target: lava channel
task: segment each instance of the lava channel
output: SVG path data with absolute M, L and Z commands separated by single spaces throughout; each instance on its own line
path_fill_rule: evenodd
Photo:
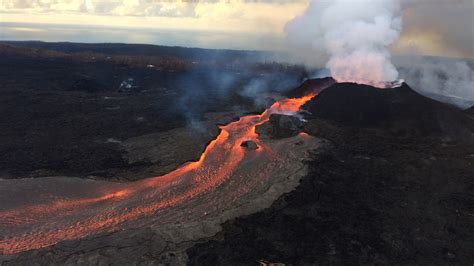
M 103 232 L 111 232 L 119 229 L 139 227 L 149 224 L 165 224 L 195 220 L 230 207 L 247 193 L 255 190 L 258 185 L 266 182 L 274 169 L 282 169 L 285 164 L 290 164 L 288 148 L 281 148 L 281 152 L 275 151 L 266 143 L 260 141 L 255 131 L 255 127 L 266 122 L 272 113 L 295 114 L 301 106 L 316 95 L 312 94 L 300 98 L 280 100 L 260 115 L 243 116 L 240 120 L 221 127 L 221 133 L 207 147 L 198 161 L 189 163 L 166 175 L 146 179 L 132 183 L 119 183 L 73 178 L 52 177 L 33 179 L 0 179 L 0 254 L 11 254 L 50 246 L 62 241 L 82 238 Z M 247 151 L 239 145 L 246 140 L 254 140 L 260 147 L 255 151 Z M 297 137 L 302 140 L 307 139 L 307 135 L 301 134 Z

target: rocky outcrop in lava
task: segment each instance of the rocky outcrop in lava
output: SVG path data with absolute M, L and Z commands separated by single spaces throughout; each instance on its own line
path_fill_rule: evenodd
M 252 140 L 248 140 L 246 141 L 245 141 L 241 143 L 241 147 L 245 148 L 249 150 L 256 150 L 258 149 L 258 145 L 253 141 Z
M 256 131 L 261 137 L 266 138 L 271 138 L 275 139 L 292 137 L 298 134 L 301 130 L 303 126 L 303 122 L 297 117 L 293 116 L 277 114 L 272 114 L 269 119 L 269 121 L 261 125 L 256 127 Z

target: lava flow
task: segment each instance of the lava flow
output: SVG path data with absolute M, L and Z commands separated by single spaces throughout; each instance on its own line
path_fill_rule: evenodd
M 221 127 L 221 134 L 207 146 L 199 161 L 186 164 L 171 173 L 129 184 L 71 178 L 54 177 L 35 179 L 0 180 L 0 254 L 11 254 L 50 246 L 64 240 L 77 239 L 103 232 L 110 232 L 119 229 L 139 227 L 149 224 L 167 224 L 197 220 L 209 215 L 215 215 L 233 206 L 250 192 L 257 192 L 276 170 L 283 171 L 285 166 L 291 167 L 292 161 L 298 156 L 288 151 L 289 140 L 273 146 L 258 139 L 255 127 L 267 121 L 272 113 L 295 114 L 301 106 L 316 95 L 310 94 L 300 98 L 278 101 L 260 115 L 243 116 L 240 120 Z M 246 140 L 254 140 L 260 147 L 255 151 L 245 150 L 239 145 Z M 308 136 L 300 133 L 298 141 L 308 140 Z

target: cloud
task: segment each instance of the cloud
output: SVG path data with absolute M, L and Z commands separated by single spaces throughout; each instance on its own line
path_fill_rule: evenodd
M 265 40 L 265 34 L 272 33 L 284 37 L 283 30 L 286 23 L 296 17 L 301 15 L 308 6 L 309 0 L 184 0 L 178 1 L 166 0 L 0 0 L 0 14 L 4 22 L 56 24 L 95 25 L 105 26 L 201 30 L 262 33 L 262 49 L 273 46 L 282 47 L 279 43 L 268 45 L 275 40 Z M 423 54 L 474 58 L 474 33 L 472 27 L 474 23 L 474 0 L 401 0 L 404 25 L 399 41 L 390 48 L 398 54 L 416 51 Z M 317 53 L 318 61 L 325 62 L 325 53 Z M 321 5 L 330 4 L 333 0 L 317 0 Z M 296 47 L 304 54 L 309 51 L 301 47 Z M 319 44 L 317 40 L 311 45 L 316 49 Z M 358 3 L 354 0 L 345 0 L 350 4 Z M 293 36 L 293 38 L 300 38 L 305 36 Z
M 190 17 L 194 16 L 194 8 L 199 2 L 171 1 L 137 0 L 47 0 L 3 0 L 0 10 L 4 12 L 32 12 L 36 13 L 55 12 L 78 12 L 93 15 L 102 15 L 151 16 L 179 16 Z
M 303 10 L 306 5 L 304 1 L 272 0 L 253 1 L 245 0 L 235 0 L 175 1 L 139 0 L 67 0 L 61 1 L 57 0 L 1 0 L 0 11 L 3 22 L 24 23 L 88 25 L 123 27 L 174 29 L 260 33 L 263 37 L 268 34 L 282 34 L 283 25 Z
M 259 1 L 241 0 L 227 0 L 175 1 L 145 0 L 2 0 L 0 11 L 6 12 L 31 11 L 39 13 L 48 12 L 56 12 L 75 11 L 95 15 L 99 14 L 104 15 L 139 16 L 192 17 L 210 15 L 216 18 L 220 17 L 224 17 L 228 19 L 243 14 L 241 10 L 243 6 L 278 4 L 293 4 L 300 1 L 278 0 L 263 0 Z
M 437 55 L 455 57 L 461 57 L 474 58 L 474 31 L 472 25 L 474 25 L 474 1 L 470 0 L 457 0 L 443 1 L 421 0 L 402 0 L 404 28 L 400 41 L 393 48 L 402 53 L 407 51 L 411 52 L 414 49 L 421 53 L 429 55 Z

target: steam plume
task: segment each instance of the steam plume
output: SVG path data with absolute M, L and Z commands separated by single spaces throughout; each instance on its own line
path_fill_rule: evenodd
M 414 55 L 399 57 L 394 60 L 399 68 L 401 73 L 410 85 L 419 92 L 436 100 L 453 104 L 463 109 L 473 106 L 474 102 L 474 62 L 447 58 L 425 57 L 414 54 Z
M 400 4 L 398 0 L 359 0 L 355 1 L 341 0 L 325 1 L 311 0 L 309 6 L 304 14 L 287 23 L 285 29 L 289 41 L 293 47 L 306 47 L 311 49 L 315 57 L 320 56 L 322 52 L 330 57 L 325 66 L 330 69 L 332 77 L 340 82 L 353 82 L 372 85 L 380 87 L 384 87 L 387 82 L 395 81 L 398 77 L 398 72 L 392 63 L 387 47 L 399 38 L 402 22 L 400 15 Z

